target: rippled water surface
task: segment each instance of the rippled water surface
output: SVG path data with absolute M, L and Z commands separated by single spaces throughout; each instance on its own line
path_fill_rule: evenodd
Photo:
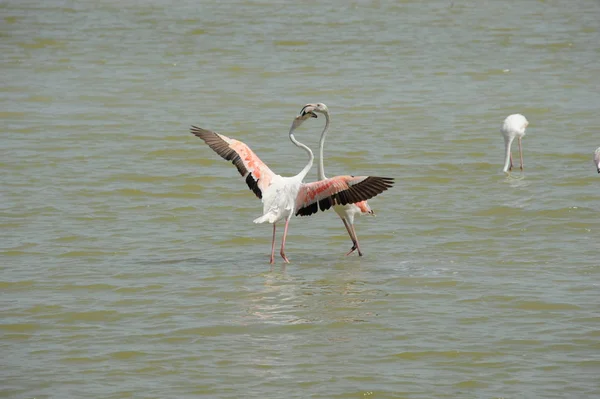
M 600 144 L 600 4 L 594 0 L 497 2 L 433 1 L 272 2 L 244 1 L 57 1 L 9 0 L 1 3 L 1 210 L 2 398 L 590 398 L 600 396 L 600 178 L 592 165 L 592 153 Z M 394 176 L 396 187 L 369 201 L 378 216 L 358 218 L 356 226 L 365 257 L 343 256 L 352 245 L 340 220 L 333 212 L 292 220 L 286 249 L 292 264 L 268 266 L 271 226 L 252 224 L 263 208 L 234 169 L 188 131 L 192 123 L 245 141 L 275 172 L 292 176 L 306 164 L 306 154 L 289 143 L 286 133 L 293 118 L 306 102 L 326 102 L 333 116 L 325 153 L 327 174 Z M 526 172 L 503 176 L 503 141 L 498 129 L 507 114 L 523 113 L 531 123 L 523 140 Z M 324 119 L 306 121 L 295 136 L 315 150 Z

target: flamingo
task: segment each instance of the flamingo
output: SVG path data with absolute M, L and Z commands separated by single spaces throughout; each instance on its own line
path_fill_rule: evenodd
M 525 135 L 525 130 L 529 123 L 523 115 L 519 114 L 511 114 L 504 121 L 500 132 L 503 134 L 505 143 L 505 160 L 503 172 L 508 173 L 512 168 L 513 164 L 512 159 L 511 146 L 516 136 L 518 140 L 520 159 L 520 170 L 523 171 L 522 137 Z
M 346 255 L 347 256 L 357 250 L 359 256 L 363 256 L 359 244 L 354 225 L 354 217 L 363 214 L 367 214 L 374 215 L 374 213 L 366 201 L 362 201 L 355 203 L 350 203 L 345 205 L 333 204 L 334 210 L 341 219 L 352 241 L 353 245 L 350 250 Z M 329 129 L 330 123 L 330 114 L 327 106 L 322 103 L 315 104 L 306 104 L 299 114 L 303 116 L 313 112 L 317 112 L 325 115 L 326 123 L 321 135 L 319 147 L 319 162 L 318 177 L 320 181 L 326 179 L 324 168 L 324 157 L 323 152 L 325 139 Z
M 594 157 L 594 163 L 596 167 L 599 174 L 600 174 L 600 147 L 599 147 L 595 150 Z
M 244 178 L 248 186 L 263 203 L 263 215 L 253 220 L 254 224 L 267 222 L 273 224 L 273 231 L 270 264 L 274 264 L 276 223 L 285 219 L 285 224 L 280 253 L 285 263 L 289 263 L 285 250 L 289 221 L 295 213 L 310 215 L 318 212 L 319 204 L 323 211 L 329 209 L 333 203 L 346 204 L 360 202 L 371 198 L 392 187 L 394 182 L 393 178 L 366 176 L 339 176 L 310 183 L 303 183 L 303 180 L 310 170 L 314 161 L 314 155 L 310 148 L 295 139 L 294 130 L 306 119 L 317 116 L 311 112 L 294 119 L 289 132 L 289 137 L 292 143 L 306 152 L 309 159 L 305 167 L 295 176 L 286 177 L 276 174 L 244 143 L 221 134 L 194 126 L 190 128 L 191 133 L 203 140 L 210 148 L 223 158 L 232 162 Z

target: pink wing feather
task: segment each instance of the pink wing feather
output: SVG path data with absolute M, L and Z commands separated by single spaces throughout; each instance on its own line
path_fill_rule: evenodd
M 337 204 L 342 205 L 350 204 L 365 201 L 379 194 L 393 186 L 393 178 L 366 176 L 337 176 L 335 177 L 315 182 L 302 184 L 296 200 L 296 215 L 304 216 L 311 215 L 317 212 L 319 208 L 324 211 Z
M 239 172 L 245 179 L 248 186 L 255 194 L 258 198 L 262 198 L 262 194 L 269 186 L 275 173 L 268 167 L 246 144 L 242 142 L 217 133 L 212 131 L 193 126 L 190 129 L 191 133 L 205 141 L 207 145 L 219 155 L 226 160 L 230 160 L 235 165 Z

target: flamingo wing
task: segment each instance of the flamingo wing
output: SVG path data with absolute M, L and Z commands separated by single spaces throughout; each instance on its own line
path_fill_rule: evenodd
M 268 167 L 247 145 L 242 142 L 212 131 L 193 126 L 190 130 L 192 134 L 204 140 L 206 144 L 225 160 L 230 160 L 236 167 L 239 172 L 245 179 L 248 186 L 255 194 L 261 200 L 263 193 L 269 186 L 272 179 L 275 174 Z
M 319 208 L 324 211 L 337 204 L 342 205 L 351 204 L 367 200 L 375 196 L 392 187 L 394 182 L 393 178 L 367 176 L 337 176 L 332 178 L 322 180 L 315 182 L 302 184 L 296 199 L 296 216 L 307 216 L 318 212 Z

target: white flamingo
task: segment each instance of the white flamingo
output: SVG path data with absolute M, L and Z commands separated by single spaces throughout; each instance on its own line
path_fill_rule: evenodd
M 366 201 L 361 201 L 356 203 L 351 203 L 344 205 L 337 204 L 333 205 L 334 210 L 341 219 L 352 241 L 353 245 L 349 252 L 346 255 L 350 254 L 357 250 L 359 257 L 363 255 L 360 248 L 354 225 L 354 217 L 363 214 L 367 214 L 374 215 L 374 213 Z M 299 114 L 302 116 L 314 112 L 324 114 L 326 119 L 325 126 L 321 134 L 319 150 L 319 162 L 318 177 L 320 181 L 326 179 L 324 168 L 324 142 L 330 126 L 330 114 L 327 106 L 321 102 L 314 104 L 306 104 Z
M 595 150 L 594 157 L 594 164 L 597 169 L 597 171 L 600 175 L 600 147 L 599 147 Z
M 505 147 L 505 160 L 503 172 L 507 173 L 511 170 L 513 166 L 511 148 L 512 143 L 516 137 L 518 139 L 518 143 L 520 158 L 520 170 L 523 171 L 522 137 L 525 135 L 525 130 L 529 123 L 523 115 L 519 114 L 512 114 L 505 118 L 501 131 L 504 137 Z
M 295 118 L 289 132 L 289 137 L 293 144 L 305 151 L 309 158 L 307 165 L 297 175 L 290 177 L 284 177 L 276 174 L 263 163 L 245 143 L 214 132 L 194 126 L 191 127 L 191 133 L 200 138 L 221 157 L 232 162 L 244 178 L 248 186 L 263 203 L 263 215 L 255 219 L 253 223 L 261 223 L 268 222 L 273 224 L 273 233 L 270 262 L 274 264 L 275 239 L 276 223 L 285 219 L 285 224 L 280 253 L 285 263 L 290 263 L 285 254 L 285 245 L 289 222 L 293 215 L 298 213 L 309 215 L 317 212 L 320 204 L 323 211 L 330 208 L 334 203 L 345 204 L 354 203 L 369 199 L 393 186 L 393 178 L 365 176 L 337 176 L 332 178 L 309 183 L 302 182 L 313 164 L 314 156 L 310 148 L 296 140 L 294 136 L 294 130 L 306 119 L 317 115 L 310 113 Z

